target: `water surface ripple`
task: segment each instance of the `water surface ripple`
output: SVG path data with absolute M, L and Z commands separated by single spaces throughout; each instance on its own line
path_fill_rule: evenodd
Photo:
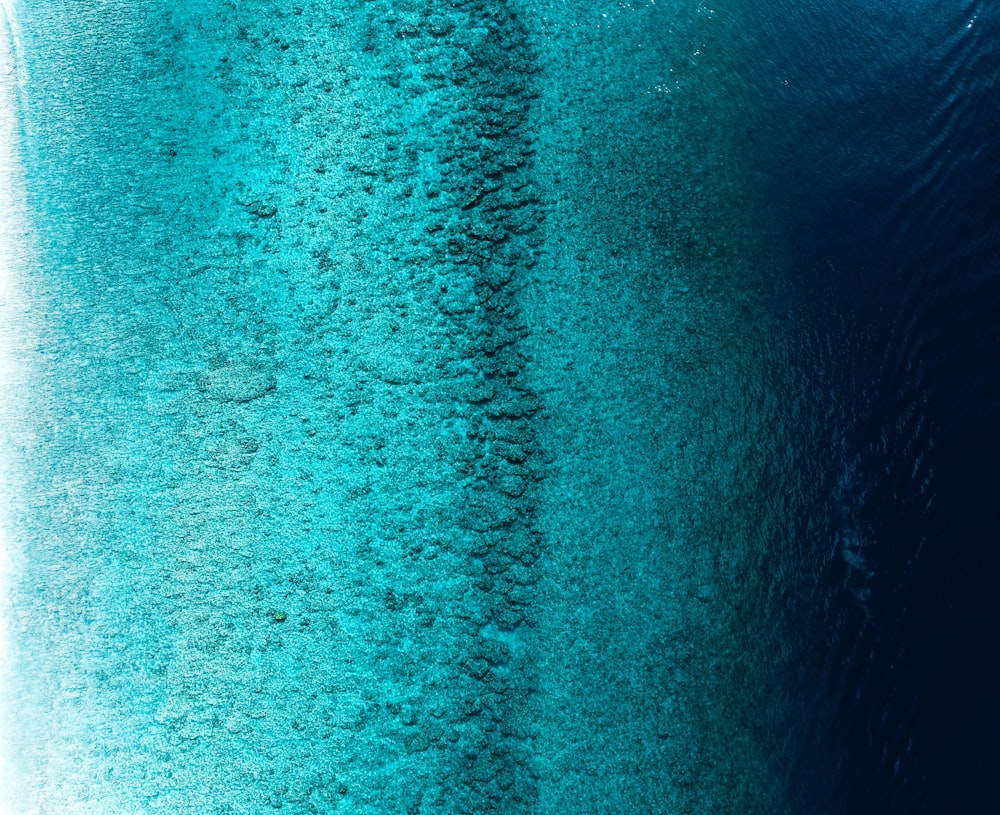
M 800 570 L 789 602 L 801 616 L 802 647 L 812 657 L 787 680 L 802 700 L 792 752 L 797 756 L 796 811 L 932 813 L 986 811 L 998 788 L 989 767 L 996 760 L 1000 709 L 989 686 L 998 666 L 996 625 L 1000 567 L 995 461 L 1000 448 L 1000 267 L 1000 218 L 994 197 L 1000 178 L 996 78 L 1000 65 L 1000 14 L 982 2 L 865 4 L 848 2 L 770 5 L 748 15 L 766 67 L 755 79 L 765 115 L 754 137 L 768 198 L 787 239 L 789 266 L 804 307 L 783 374 L 791 406 L 785 427 L 803 451 L 789 470 L 801 501 L 798 528 L 779 548 L 813 565 Z

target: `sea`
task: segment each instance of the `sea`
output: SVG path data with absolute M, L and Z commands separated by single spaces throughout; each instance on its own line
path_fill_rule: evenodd
M 4 0 L 0 5 L 0 815 L 556 815 L 943 815 L 993 812 L 1000 792 L 1000 470 L 1000 8 L 983 0 L 717 0 L 448 0 Z

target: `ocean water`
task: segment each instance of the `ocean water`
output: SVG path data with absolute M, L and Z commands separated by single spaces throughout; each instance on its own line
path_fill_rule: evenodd
M 989 811 L 1000 727 L 991 681 L 996 674 L 999 285 L 996 264 L 997 13 L 983 2 L 657 2 L 624 3 L 247 0 L 23 0 L 3 4 L 0 302 L 0 591 L 0 803 L 10 815 L 185 813 L 937 813 Z
M 1000 314 L 1000 279 L 997 274 L 996 125 L 997 15 L 985 3 L 886 4 L 877 9 L 849 3 L 757 9 L 754 26 L 770 67 L 785 80 L 757 121 L 758 162 L 801 298 L 791 325 L 785 425 L 797 442 L 794 488 L 805 499 L 794 519 L 796 545 L 808 570 L 794 603 L 807 647 L 794 687 L 801 698 L 799 753 L 802 763 L 800 812 L 988 812 L 996 796 L 997 706 L 990 687 L 996 669 L 997 505 L 997 319 Z

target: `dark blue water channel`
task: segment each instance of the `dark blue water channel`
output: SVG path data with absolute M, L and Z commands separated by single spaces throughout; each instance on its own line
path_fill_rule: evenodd
M 769 613 L 798 632 L 801 659 L 783 677 L 792 710 L 786 756 L 793 811 L 816 813 L 932 813 L 993 811 L 1000 783 L 994 769 L 1000 745 L 1000 699 L 995 692 L 1000 610 L 1000 505 L 997 501 L 1000 418 L 1000 157 L 997 77 L 1000 70 L 1000 9 L 983 2 L 846 2 L 758 4 L 748 13 L 762 63 L 750 80 L 760 100 L 760 119 L 748 123 L 747 136 L 788 252 L 790 288 L 795 293 L 780 380 L 789 435 L 789 532 L 775 547 L 774 557 L 796 559 L 795 579 L 769 583 Z

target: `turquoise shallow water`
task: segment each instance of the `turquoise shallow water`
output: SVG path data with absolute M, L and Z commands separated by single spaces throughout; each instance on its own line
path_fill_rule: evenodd
M 4 331 L 20 367 L 4 406 L 7 659 L 4 696 L 5 793 L 11 813 L 379 813 L 780 811 L 782 768 L 771 763 L 769 669 L 758 658 L 777 631 L 757 631 L 748 595 L 778 516 L 765 499 L 776 479 L 766 458 L 776 397 L 767 388 L 774 263 L 743 166 L 741 67 L 745 52 L 736 11 L 682 3 L 571 7 L 528 3 L 109 2 L 15 4 L 19 172 L 28 226 L 5 240 L 18 245 L 16 331 Z

